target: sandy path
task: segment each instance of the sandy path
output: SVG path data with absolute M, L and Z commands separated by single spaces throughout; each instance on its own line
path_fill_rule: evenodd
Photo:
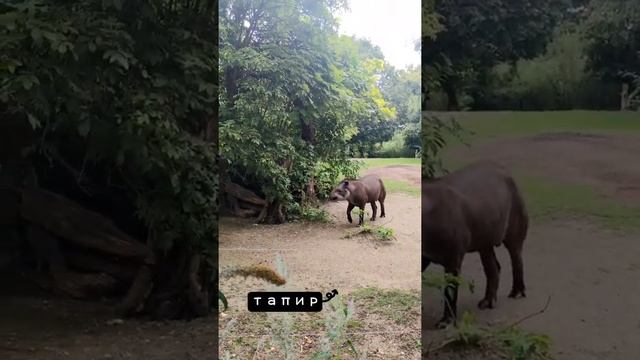
M 367 237 L 360 236 L 343 238 L 348 232 L 357 230 L 357 217 L 354 212 L 354 224 L 348 224 L 346 217 L 346 203 L 328 203 L 323 206 L 331 214 L 332 222 L 328 224 L 292 223 L 271 226 L 267 225 L 252 225 L 249 221 L 233 218 L 222 218 L 220 226 L 220 268 L 232 265 L 265 262 L 272 263 L 276 255 L 280 254 L 289 271 L 290 277 L 289 284 L 292 288 L 313 289 L 323 291 L 335 288 L 346 291 L 369 286 L 384 288 L 420 289 L 420 198 L 400 193 L 389 193 L 385 202 L 387 216 L 368 223 L 374 226 L 384 226 L 394 229 L 396 240 L 387 243 Z M 419 174 L 419 167 L 414 167 L 413 172 Z M 392 173 L 394 169 L 390 169 L 385 173 Z M 366 211 L 372 211 L 368 204 Z
M 476 305 L 484 293 L 485 280 L 478 254 L 469 254 L 465 259 L 462 276 L 476 283 L 475 295 L 465 291 L 461 293 L 459 303 L 460 311 L 472 311 L 481 323 L 505 322 L 509 323 L 541 309 L 550 295 L 551 299 L 548 311 L 521 324 L 526 329 L 551 335 L 556 360 L 575 359 L 594 360 L 598 359 L 623 360 L 636 359 L 640 353 L 640 257 L 640 242 L 637 234 L 626 234 L 598 228 L 587 220 L 574 220 L 560 219 L 553 222 L 532 222 L 524 253 L 527 298 L 515 300 L 507 298 L 511 283 L 510 264 L 506 250 L 502 247 L 496 250 L 502 269 L 497 309 L 483 311 L 477 310 Z M 455 149 L 453 156 L 467 160 L 490 158 L 522 171 L 560 181 L 585 184 L 596 187 L 601 195 L 634 205 L 640 205 L 640 162 L 634 160 L 640 152 L 640 138 L 627 135 L 584 135 L 563 133 L 482 143 L 467 149 Z M 441 314 L 439 294 L 431 291 L 422 295 L 427 304 L 434 304 L 423 315 L 426 326 L 432 326 Z M 427 271 L 442 271 L 438 266 Z
M 246 295 L 249 291 L 272 290 L 329 291 L 336 288 L 343 295 L 366 287 L 420 291 L 421 286 L 420 265 L 420 198 L 401 193 L 388 193 L 385 203 L 386 218 L 377 218 L 376 222 L 365 221 L 372 226 L 385 226 L 394 230 L 396 241 L 382 241 L 370 236 L 360 235 L 345 239 L 345 235 L 358 229 L 357 225 L 348 223 L 346 216 L 346 202 L 326 203 L 323 207 L 331 215 L 331 222 L 326 224 L 301 222 L 270 226 L 255 225 L 245 220 L 234 218 L 222 218 L 220 225 L 220 248 L 219 262 L 221 269 L 259 263 L 274 265 L 276 256 L 280 256 L 286 266 L 287 284 L 278 288 L 258 279 L 238 277 L 224 278 L 219 286 L 234 307 L 221 314 L 221 327 L 236 319 L 240 324 L 222 343 L 222 350 L 249 356 L 246 351 L 253 351 L 251 346 L 234 346 L 234 342 L 259 337 L 268 337 L 274 330 L 261 323 L 258 315 L 246 311 Z M 352 339 L 358 351 L 365 351 L 370 359 L 418 359 L 421 351 L 415 345 L 420 337 L 420 305 L 406 312 L 407 320 L 399 324 L 371 312 L 367 306 L 356 308 L 356 316 L 364 326 L 358 329 Z M 403 175 L 410 174 L 414 178 L 419 177 L 420 167 L 384 167 L 382 179 L 406 179 Z M 313 319 L 296 316 L 296 324 L 306 328 L 313 323 Z M 315 347 L 319 337 L 309 336 L 309 342 Z M 264 353 L 265 358 L 274 358 L 268 353 Z M 381 170 L 372 168 L 369 173 Z M 368 204 L 366 210 L 372 212 Z M 324 331 L 318 328 L 315 333 Z

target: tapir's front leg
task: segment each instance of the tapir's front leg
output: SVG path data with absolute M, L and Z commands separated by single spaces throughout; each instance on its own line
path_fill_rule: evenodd
M 443 317 L 436 326 L 441 329 L 444 328 L 450 324 L 455 322 L 457 315 L 458 282 L 456 278 L 448 282 L 444 290 L 444 300 L 445 300 Z M 452 259 L 451 263 L 445 266 L 445 273 L 451 276 L 458 277 L 460 273 L 462 261 L 464 254 Z
M 359 218 L 359 226 L 363 225 L 364 221 L 364 217 L 365 211 L 364 205 L 360 206 L 359 207 L 360 211 Z
M 351 223 L 353 222 L 351 214 L 351 212 L 355 206 L 354 204 L 350 203 L 349 202 L 347 209 L 347 218 L 350 224 Z

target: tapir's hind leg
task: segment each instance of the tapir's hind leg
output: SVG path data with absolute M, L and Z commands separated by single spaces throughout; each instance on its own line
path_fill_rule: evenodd
M 372 216 L 370 220 L 373 221 L 375 221 L 376 218 L 377 208 L 375 201 L 370 202 L 372 209 Z
M 493 308 L 497 298 L 497 291 L 499 284 L 499 279 L 500 267 L 493 246 L 480 251 L 481 260 L 487 280 L 485 296 L 478 304 L 479 309 Z
M 511 259 L 511 263 L 513 280 L 513 284 L 512 289 L 509 295 L 510 298 L 526 297 L 525 290 L 525 286 L 523 276 L 522 243 L 515 244 L 512 242 L 506 242 L 505 245 L 509 253 Z

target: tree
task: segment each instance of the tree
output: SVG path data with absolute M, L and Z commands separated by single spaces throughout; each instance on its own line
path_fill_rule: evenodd
M 640 9 L 636 0 L 608 0 L 606 1 L 593 1 L 588 5 L 587 14 L 584 25 L 589 43 L 587 51 L 590 68 L 603 78 L 626 84 L 633 83 L 640 72 Z
M 520 0 L 514 1 L 494 0 L 478 2 L 463 0 L 444 0 L 435 2 L 432 7 L 435 14 L 427 18 L 428 23 L 427 28 L 437 29 L 434 25 L 434 19 L 438 19 L 442 29 L 435 38 L 430 34 L 423 37 L 423 62 L 428 68 L 425 72 L 428 77 L 427 81 L 438 84 L 448 97 L 448 110 L 456 110 L 460 106 L 458 96 L 461 91 L 475 82 L 475 86 L 481 87 L 489 68 L 501 61 L 513 62 L 518 59 L 532 57 L 543 51 L 546 44 L 551 37 L 555 22 L 561 15 L 563 0 Z
M 25 149 L 26 159 L 36 170 L 40 187 L 63 195 L 114 220 L 119 227 L 136 236 L 134 247 L 147 247 L 151 251 L 138 266 L 137 275 L 124 282 L 129 288 L 119 309 L 126 314 L 142 312 L 161 318 L 205 315 L 210 311 L 216 287 L 213 260 L 217 255 L 217 205 L 218 199 L 216 147 L 217 97 L 216 55 L 217 39 L 217 7 L 215 1 L 176 1 L 168 2 L 83 0 L 74 2 L 53 0 L 45 5 L 37 1 L 6 2 L 2 5 L 0 33 L 4 50 L 0 58 L 0 102 L 4 120 L 31 125 L 34 139 Z M 119 271 L 124 262 L 113 263 L 106 257 L 85 262 L 85 266 Z
M 386 116 L 385 103 L 376 91 L 373 75 L 380 66 L 374 57 L 381 55 L 378 49 L 365 42 L 337 35 L 333 13 L 344 4 L 340 1 L 301 1 L 227 0 L 221 2 L 220 76 L 223 81 L 221 92 L 220 152 L 228 169 L 227 181 L 238 184 L 266 199 L 257 220 L 264 223 L 280 223 L 286 220 L 288 211 L 292 211 L 320 190 L 315 180 L 319 165 L 329 163 L 321 169 L 341 169 L 343 174 L 353 174 L 354 167 L 347 157 L 348 142 L 360 131 L 358 124 Z

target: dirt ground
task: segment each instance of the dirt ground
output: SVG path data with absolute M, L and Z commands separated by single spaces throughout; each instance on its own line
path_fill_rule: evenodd
M 216 318 L 212 316 L 189 321 L 154 322 L 134 319 L 122 320 L 111 315 L 112 304 L 80 301 L 39 293 L 37 289 L 27 288 L 17 292 L 12 290 L 12 295 L 0 295 L 0 360 L 46 360 L 149 359 L 153 360 L 168 359 L 217 359 L 215 339 L 215 330 Z
M 360 236 L 345 238 L 348 233 L 357 230 L 357 217 L 354 212 L 354 224 L 347 223 L 345 202 L 331 202 L 324 205 L 332 220 L 326 224 L 300 222 L 271 226 L 254 225 L 245 220 L 230 218 L 221 218 L 220 231 L 220 265 L 221 269 L 259 263 L 273 264 L 277 255 L 281 257 L 289 274 L 286 290 L 319 291 L 326 292 L 336 288 L 341 294 L 348 294 L 358 289 L 369 287 L 406 290 L 420 292 L 420 198 L 401 193 L 388 193 L 385 203 L 386 216 L 368 224 L 393 228 L 396 240 L 385 242 L 372 237 Z M 420 355 L 419 350 L 415 345 L 420 338 L 419 303 L 413 310 L 416 315 L 410 323 L 394 324 L 385 319 L 367 315 L 367 308 L 359 308 L 365 326 L 358 331 L 370 331 L 378 329 L 380 333 L 370 334 L 356 344 L 356 348 L 364 349 L 371 358 L 396 359 L 417 359 Z M 225 320 L 246 316 L 246 292 L 271 288 L 262 281 L 242 278 L 229 278 L 221 282 L 221 290 L 228 296 L 230 304 L 238 309 L 222 316 L 221 329 L 225 327 Z M 418 187 L 421 169 L 417 166 L 388 166 L 368 170 L 367 173 L 377 173 L 384 179 L 404 180 Z M 224 342 L 222 348 L 232 351 Z M 367 205 L 367 211 L 371 212 L 371 207 Z
M 561 360 L 577 359 L 586 360 L 597 359 L 620 360 L 636 359 L 640 353 L 640 257 L 640 242 L 637 234 L 626 234 L 600 228 L 586 217 L 574 219 L 557 219 L 547 222 L 532 221 L 530 231 L 525 243 L 524 255 L 527 298 L 515 300 L 506 297 L 511 286 L 510 264 L 504 247 L 496 250 L 503 267 L 496 309 L 483 311 L 477 310 L 476 305 L 484 291 L 485 281 L 478 254 L 470 254 L 465 259 L 462 276 L 476 283 L 475 295 L 463 290 L 459 300 L 459 312 L 472 311 L 482 324 L 510 323 L 540 310 L 551 296 L 551 301 L 546 312 L 522 323 L 524 329 L 550 335 L 553 343 L 554 358 Z M 493 159 L 506 165 L 513 170 L 569 183 L 590 185 L 601 195 L 634 206 L 640 206 L 640 135 L 592 135 L 569 133 L 555 133 L 479 143 L 470 148 L 456 148 L 449 155 L 467 162 L 479 159 Z M 433 306 L 423 313 L 423 319 L 434 342 L 438 342 L 439 334 L 432 327 L 441 314 L 440 306 Z M 440 295 L 430 290 L 422 296 L 427 304 L 440 304 Z M 427 271 L 442 271 L 437 266 Z

